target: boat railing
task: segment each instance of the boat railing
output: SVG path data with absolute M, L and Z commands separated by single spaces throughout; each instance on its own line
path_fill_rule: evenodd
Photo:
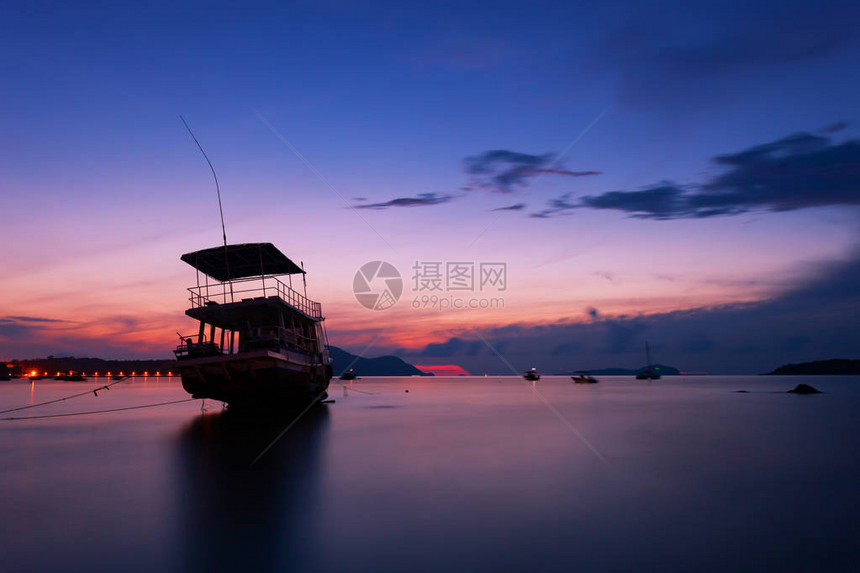
M 274 296 L 281 298 L 286 303 L 310 317 L 316 319 L 322 319 L 321 304 L 311 300 L 293 289 L 274 276 L 258 276 L 223 282 L 209 283 L 189 288 L 191 308 L 195 308 L 215 304 L 223 304 L 258 298 L 264 298 Z
M 303 335 L 290 329 L 274 326 L 269 327 L 252 327 L 244 337 L 239 352 L 263 349 L 277 351 L 284 349 L 293 349 L 308 352 L 315 352 L 318 346 L 315 339 Z M 222 347 L 214 341 L 208 341 L 204 335 L 201 340 L 197 335 L 181 335 L 179 345 L 173 350 L 177 358 L 214 356 L 224 354 L 231 350 Z

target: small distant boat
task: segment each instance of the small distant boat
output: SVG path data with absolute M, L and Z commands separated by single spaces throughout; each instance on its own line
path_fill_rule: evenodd
M 660 379 L 661 376 L 659 372 L 658 373 L 659 368 L 652 365 L 650 350 L 650 346 L 646 340 L 646 366 L 636 374 L 636 380 L 655 380 Z
M 572 381 L 575 383 L 579 383 L 581 384 L 586 383 L 590 384 L 599 382 L 600 381 L 587 373 L 583 372 L 582 373 L 578 373 L 571 376 Z
M 523 375 L 524 379 L 528 381 L 536 381 L 540 379 L 541 375 L 534 367 L 527 371 Z
M 357 376 L 353 369 L 351 367 L 350 369 L 342 373 L 339 378 L 341 380 L 355 380 Z
M 70 372 L 67 374 L 59 375 L 54 377 L 54 380 L 65 381 L 85 381 L 86 377 L 76 372 Z

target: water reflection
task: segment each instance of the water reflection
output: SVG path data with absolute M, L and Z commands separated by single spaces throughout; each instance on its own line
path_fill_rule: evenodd
M 182 571 L 282 571 L 308 562 L 312 545 L 306 542 L 319 528 L 316 507 L 319 503 L 322 468 L 322 448 L 326 447 L 329 421 L 327 407 L 320 406 L 311 409 L 253 467 L 251 463 L 286 427 L 297 413 L 274 416 L 238 415 L 232 412 L 206 413 L 197 417 L 182 431 L 179 441 L 176 486 L 178 539 L 184 540 Z

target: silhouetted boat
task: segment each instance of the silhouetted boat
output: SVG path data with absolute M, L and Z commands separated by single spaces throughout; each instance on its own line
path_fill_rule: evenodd
M 339 378 L 341 380 L 355 380 L 357 376 L 353 369 L 351 367 L 350 369 L 342 373 Z
M 541 375 L 534 367 L 527 371 L 523 375 L 524 379 L 530 381 L 536 381 L 540 379 Z
M 636 374 L 636 379 L 643 380 L 655 380 L 660 379 L 660 373 L 658 372 L 659 368 L 652 365 L 649 345 L 646 340 L 646 366 Z
M 574 383 L 597 383 L 600 381 L 589 374 L 584 372 L 582 373 L 578 373 L 570 376 Z
M 194 398 L 211 398 L 236 406 L 295 407 L 325 398 L 332 372 L 320 304 L 293 290 L 291 286 L 292 275 L 304 275 L 304 270 L 269 243 L 227 245 L 185 254 L 180 259 L 197 269 L 197 286 L 189 288 L 191 307 L 184 313 L 200 323 L 195 336 L 181 336 L 179 345 L 175 350 L 183 386 Z M 290 285 L 280 281 L 283 276 L 289 277 Z M 199 282 L 201 273 L 205 279 L 204 285 Z

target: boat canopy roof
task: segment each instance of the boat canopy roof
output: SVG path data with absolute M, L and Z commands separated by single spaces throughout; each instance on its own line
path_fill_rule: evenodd
M 222 282 L 230 280 L 263 275 L 282 275 L 301 274 L 306 272 L 282 253 L 272 243 L 250 243 L 215 247 L 181 255 L 182 260 L 201 272 L 214 279 Z

